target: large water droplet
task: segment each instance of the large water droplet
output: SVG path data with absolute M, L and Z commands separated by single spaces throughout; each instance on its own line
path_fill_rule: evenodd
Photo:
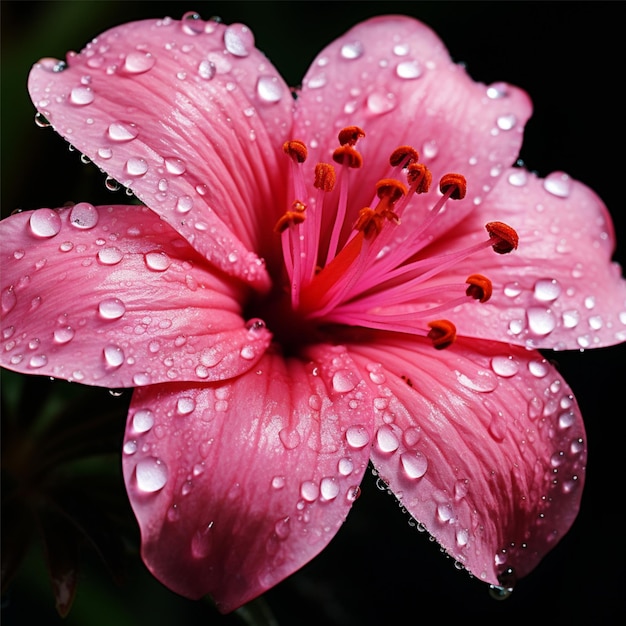
M 319 494 L 319 487 L 315 482 L 311 481 L 302 481 L 300 488 L 300 494 L 303 499 L 308 502 L 313 502 L 318 498 Z
M 205 80 L 211 80 L 215 76 L 216 72 L 216 64 L 206 58 L 199 63 L 198 68 L 198 72 L 199 76 Z
M 570 195 L 572 186 L 571 178 L 566 173 L 560 172 L 553 172 L 544 179 L 543 184 L 544 189 L 554 196 L 566 198 Z
M 146 253 L 145 258 L 146 266 L 150 269 L 154 271 L 164 271 L 168 269 L 171 263 L 169 256 L 165 252 L 159 251 L 154 251 Z
M 293 449 L 297 447 L 300 443 L 301 439 L 300 435 L 296 429 L 291 429 L 283 428 L 279 433 L 279 438 L 282 443 L 286 449 Z
M 391 426 L 387 425 L 383 425 L 378 430 L 376 434 L 376 442 L 382 453 L 391 453 L 398 449 L 400 443 Z
M 148 164 L 146 160 L 142 158 L 138 157 L 132 157 L 127 160 L 125 167 L 127 174 L 133 176 L 143 176 L 148 170 Z
M 184 14 L 181 21 L 183 33 L 184 32 L 189 35 L 197 35 L 203 33 L 205 28 L 205 24 L 201 17 L 197 12 L 189 11 Z
M 460 372 L 456 371 L 457 378 L 459 383 L 467 388 L 480 393 L 487 393 L 496 389 L 498 384 L 497 379 L 491 371 L 485 370 L 477 370 L 469 376 Z
M 70 102 L 75 105 L 79 106 L 83 106 L 92 103 L 94 100 L 94 94 L 93 90 L 89 87 L 83 86 L 77 86 L 72 89 L 70 93 Z
M 274 531 L 277 537 L 282 540 L 287 539 L 290 533 L 290 520 L 289 515 L 275 522 Z
M 35 236 L 43 238 L 49 238 L 58 234 L 61 229 L 61 220 L 57 212 L 51 209 L 44 208 L 35 211 L 30 215 L 29 224 L 31 231 Z
M 418 61 L 414 60 L 406 60 L 399 63 L 396 68 L 396 73 L 400 78 L 409 80 L 417 78 L 422 75 L 422 69 L 421 65 Z
M 534 334 L 538 336 L 545 336 L 552 332 L 556 326 L 556 318 L 553 312 L 549 309 L 541 307 L 531 307 L 527 309 L 526 314 L 529 330 Z
M 154 423 L 154 416 L 153 412 L 149 409 L 138 409 L 135 413 L 132 419 L 132 425 L 135 432 L 140 433 L 144 433 L 149 431 L 153 427 Z
M 329 501 L 335 499 L 339 492 L 339 485 L 334 477 L 324 477 L 320 483 L 320 494 L 323 500 Z
M 282 98 L 283 90 L 280 80 L 275 76 L 264 75 L 259 77 L 256 86 L 256 90 L 259 97 L 263 102 L 270 103 L 276 103 Z
M 245 57 L 249 55 L 254 48 L 254 36 L 251 30 L 245 25 L 237 23 L 233 23 L 226 28 L 224 32 L 224 44 L 227 51 L 237 57 Z
M 103 352 L 106 364 L 111 368 L 118 368 L 123 364 L 125 357 L 123 350 L 119 346 L 113 345 L 108 345 L 104 348 Z
M 502 115 L 497 118 L 496 123 L 497 127 L 502 130 L 509 130 L 513 129 L 517 122 L 517 117 L 513 114 L 508 114 L 506 115 Z
M 82 202 L 73 206 L 70 212 L 69 219 L 70 224 L 74 227 L 81 230 L 87 230 L 93 228 L 97 225 L 99 218 L 99 213 L 95 206 L 86 202 Z
M 364 52 L 363 44 L 359 41 L 354 41 L 343 44 L 340 51 L 341 56 L 345 59 L 352 60 L 356 59 L 362 56 Z
M 494 356 L 491 361 L 491 365 L 494 372 L 498 375 L 506 378 L 511 377 L 518 373 L 519 369 L 519 363 L 511 356 Z
M 117 121 L 110 124 L 107 131 L 108 136 L 112 141 L 119 142 L 126 142 L 135 139 L 138 134 L 138 130 L 135 124 Z
M 55 329 L 53 334 L 55 343 L 59 344 L 63 344 L 67 343 L 72 340 L 75 334 L 74 329 L 70 326 L 65 326 L 60 328 Z
M 190 397 L 180 397 L 177 402 L 177 413 L 181 415 L 187 415 L 193 412 L 196 407 L 196 403 L 194 399 Z
M 348 370 L 339 370 L 332 376 L 332 385 L 334 390 L 339 393 L 346 393 L 354 389 L 357 383 L 353 374 Z
M 97 255 L 100 262 L 105 265 L 114 265 L 120 262 L 123 257 L 123 253 L 116 247 L 107 247 L 99 250 Z
M 136 479 L 138 488 L 147 493 L 152 493 L 158 491 L 164 487 L 168 478 L 168 473 L 167 466 L 159 459 L 152 457 L 140 460 L 136 467 Z
M 119 298 L 109 298 L 100 302 L 98 309 L 101 317 L 105 319 L 112 320 L 118 319 L 122 317 L 126 309 L 124 304 Z
M 377 115 L 383 114 L 393 110 L 397 104 L 395 95 L 390 92 L 385 93 L 373 92 L 367 98 L 367 106 L 370 112 Z
M 561 293 L 561 287 L 557 280 L 553 279 L 539 279 L 534 286 L 534 295 L 535 299 L 545 302 L 551 302 L 557 299 Z
M 370 442 L 370 436 L 367 430 L 364 426 L 356 425 L 348 428 L 346 431 L 345 435 L 347 443 L 353 448 L 358 449 L 362 448 Z
M 149 71 L 154 65 L 156 61 L 155 57 L 148 52 L 138 51 L 134 51 L 127 54 L 124 64 L 124 68 L 128 73 L 139 74 Z
M 424 476 L 428 468 L 428 460 L 420 451 L 407 451 L 400 455 L 401 466 L 408 477 L 412 479 L 417 479 Z

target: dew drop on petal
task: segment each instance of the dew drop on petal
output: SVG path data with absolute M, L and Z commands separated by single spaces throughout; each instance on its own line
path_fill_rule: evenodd
M 256 87 L 257 94 L 262 101 L 268 103 L 275 103 L 281 100 L 283 93 L 282 84 L 276 76 L 263 75 L 258 78 Z
M 406 60 L 399 63 L 396 68 L 396 73 L 399 78 L 405 79 L 409 80 L 419 78 L 422 74 L 422 69 L 421 65 L 418 61 L 414 60 Z
M 290 450 L 295 448 L 299 445 L 301 441 L 301 437 L 299 433 L 296 429 L 291 429 L 283 428 L 279 433 L 279 438 L 285 448 Z
M 280 519 L 275 523 L 274 527 L 274 531 L 277 537 L 282 540 L 287 539 L 290 533 L 290 516 L 285 517 Z
M 376 434 L 376 443 L 381 452 L 386 453 L 391 453 L 398 449 L 400 443 L 392 428 L 386 424 L 379 428 Z
M 342 457 L 338 462 L 338 472 L 343 476 L 347 476 L 351 474 L 354 469 L 354 465 L 351 459 L 346 457 Z
M 245 57 L 249 55 L 254 48 L 254 37 L 252 31 L 245 25 L 237 23 L 233 23 L 227 27 L 224 32 L 224 44 L 227 51 L 233 55 L 239 57 Z
M 215 63 L 207 59 L 203 59 L 198 66 L 198 72 L 199 76 L 205 80 L 211 80 L 215 75 L 217 70 Z
M 458 381 L 460 384 L 473 391 L 483 393 L 487 393 L 493 391 L 497 388 L 498 382 L 496 377 L 491 371 L 483 370 L 478 370 L 472 373 L 471 377 L 458 371 L 456 373 Z
M 154 416 L 153 412 L 149 409 L 138 409 L 135 413 L 132 419 L 132 425 L 135 432 L 140 433 L 144 433 L 149 431 L 153 427 L 154 423 Z
M 331 477 L 324 477 L 320 483 L 320 494 L 323 500 L 328 501 L 335 499 L 339 493 L 339 486 L 335 478 Z
M 514 127 L 517 122 L 516 116 L 512 114 L 503 115 L 498 117 L 496 121 L 496 124 L 500 130 L 510 130 Z
M 138 157 L 132 157 L 127 160 L 125 167 L 127 174 L 133 176 L 143 176 L 148 170 L 148 164 L 146 160 L 142 158 Z
M 354 60 L 359 58 L 363 55 L 364 51 L 363 45 L 360 41 L 356 40 L 344 44 L 341 48 L 340 53 L 342 58 L 350 60 Z
M 178 414 L 183 415 L 187 415 L 191 413 L 195 410 L 196 406 L 195 400 L 190 397 L 180 397 L 177 402 L 177 410 Z
M 400 455 L 401 466 L 408 477 L 412 479 L 417 479 L 424 476 L 428 467 L 428 460 L 420 451 L 407 451 Z
M 61 220 L 58 213 L 51 209 L 44 208 L 34 211 L 31 215 L 29 221 L 30 231 L 36 236 L 42 238 L 49 238 L 58 234 L 61 229 Z
M 286 480 L 284 476 L 274 476 L 272 479 L 271 484 L 272 488 L 276 489 L 277 490 L 284 488 L 285 484 L 286 484 Z
M 103 350 L 103 352 L 106 364 L 111 368 L 118 368 L 123 364 L 125 356 L 123 350 L 119 346 L 113 345 L 107 345 Z
M 204 32 L 205 26 L 204 22 L 199 14 L 193 11 L 189 11 L 183 15 L 181 22 L 183 32 L 189 35 L 196 35 L 200 34 Z
M 534 296 L 536 300 L 546 302 L 551 302 L 557 299 L 561 293 L 561 287 L 557 280 L 553 279 L 540 279 L 534 283 Z
M 528 175 L 526 171 L 522 169 L 516 169 L 509 174 L 508 179 L 509 184 L 516 187 L 522 187 L 527 184 L 528 179 Z
M 97 224 L 99 219 L 98 209 L 93 205 L 86 202 L 81 202 L 73 206 L 70 212 L 69 219 L 71 225 L 76 228 L 82 230 L 86 230 L 94 228 Z
M 98 309 L 100 316 L 105 319 L 112 320 L 118 319 L 122 317 L 126 309 L 124 304 L 119 298 L 109 298 L 100 302 Z
M 43 367 L 47 364 L 48 360 L 46 355 L 40 354 L 36 354 L 31 357 L 29 361 L 29 367 L 36 369 Z
M 106 247 L 99 250 L 97 255 L 99 262 L 105 265 L 114 265 L 118 263 L 123 259 L 123 253 L 116 247 Z
M 359 449 L 362 448 L 368 444 L 370 440 L 370 436 L 367 430 L 364 426 L 357 425 L 347 428 L 345 435 L 348 445 L 355 449 Z
M 189 195 L 185 195 L 178 198 L 176 206 L 176 210 L 180 213 L 188 213 L 193 207 L 193 200 Z
M 77 86 L 72 89 L 70 93 L 70 102 L 75 105 L 79 106 L 83 106 L 92 103 L 94 100 L 94 94 L 93 90 L 89 87 L 83 86 Z
M 544 189 L 551 194 L 558 197 L 567 198 L 571 192 L 572 182 L 570 176 L 562 172 L 553 172 L 544 178 L 543 185 Z
M 506 378 L 511 377 L 518 373 L 519 369 L 519 366 L 516 360 L 510 356 L 496 356 L 491 359 L 491 365 L 494 372 L 498 375 Z
M 368 110 L 372 113 L 378 115 L 390 112 L 395 108 L 397 103 L 395 95 L 389 91 L 388 93 L 372 92 L 367 98 L 366 102 Z
M 339 370 L 332 376 L 332 385 L 334 390 L 339 393 L 346 393 L 354 389 L 356 385 L 356 382 L 352 373 L 348 370 Z
M 160 460 L 153 457 L 140 460 L 137 464 L 136 469 L 136 479 L 138 488 L 142 491 L 148 493 L 152 493 L 161 490 L 166 484 L 168 477 L 168 473 L 167 466 Z
M 138 134 L 138 130 L 135 124 L 117 121 L 110 124 L 107 131 L 108 136 L 112 141 L 119 142 L 125 142 L 130 141 L 136 138 Z
M 13 286 L 6 288 L 2 291 L 1 302 L 2 312 L 6 314 L 14 308 L 17 302 L 17 300 Z
M 67 343 L 72 340 L 75 334 L 74 329 L 70 326 L 66 326 L 55 329 L 53 334 L 55 343 L 59 344 L 63 344 Z
M 318 498 L 319 494 L 319 487 L 315 482 L 311 481 L 302 481 L 300 488 L 300 495 L 305 501 L 309 502 L 313 502 Z
M 149 71 L 154 65 L 156 60 L 154 56 L 148 52 L 138 51 L 134 51 L 127 54 L 124 64 L 124 68 L 128 73 L 135 74 L 140 74 Z
M 556 326 L 556 318 L 553 312 L 549 309 L 538 307 L 529 307 L 526 312 L 526 314 L 529 330 L 534 334 L 538 336 L 545 336 L 552 332 Z
M 153 271 L 157 271 L 161 272 L 167 270 L 171 263 L 169 256 L 165 252 L 159 251 L 154 251 L 146 253 L 145 258 L 146 266 Z

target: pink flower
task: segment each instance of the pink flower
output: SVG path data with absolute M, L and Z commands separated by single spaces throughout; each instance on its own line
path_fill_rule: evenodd
M 581 415 L 570 388 L 537 349 L 578 349 L 612 345 L 626 340 L 626 284 L 610 261 L 614 239 L 608 212 L 594 192 L 560 172 L 541 179 L 521 168 L 513 168 L 531 106 L 524 92 L 503 83 L 487 87 L 471 81 L 428 28 L 410 18 L 384 17 L 360 24 L 329 46 L 314 61 L 295 99 L 243 24 L 227 26 L 188 14 L 181 22 L 168 19 L 132 23 L 110 30 L 64 62 L 45 58 L 33 68 L 28 89 L 41 116 L 80 151 L 137 196 L 146 206 L 93 206 L 88 203 L 16 214 L 2 222 L 2 364 L 9 369 L 109 387 L 135 387 L 123 448 L 125 483 L 142 532 L 143 559 L 157 578 L 174 591 L 195 599 L 209 592 L 225 612 L 242 605 L 308 562 L 330 541 L 347 516 L 369 461 L 410 513 L 427 528 L 451 556 L 482 581 L 506 587 L 531 571 L 568 530 L 579 508 L 587 452 Z

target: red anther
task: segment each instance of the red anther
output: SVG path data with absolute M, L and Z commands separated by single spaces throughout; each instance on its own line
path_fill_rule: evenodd
M 285 212 L 278 220 L 274 227 L 274 232 L 281 233 L 291 226 L 302 223 L 305 219 L 304 209 L 300 210 L 292 211 Z
M 394 179 L 382 179 L 377 182 L 376 187 L 377 196 L 380 198 L 387 198 L 392 204 L 394 203 L 407 193 L 405 185 Z
M 333 157 L 334 161 L 340 164 L 344 164 L 351 168 L 361 168 L 363 161 L 361 154 L 349 144 L 345 144 L 334 150 Z
M 426 193 L 429 189 L 432 181 L 432 175 L 429 169 L 425 165 L 417 163 L 410 163 L 408 167 L 407 178 L 408 181 L 411 186 L 417 184 L 415 191 L 416 194 Z
M 456 327 L 449 320 L 436 320 L 428 323 L 428 325 L 431 329 L 427 336 L 432 342 L 434 347 L 439 350 L 449 347 L 456 340 Z
M 384 222 L 385 216 L 379 213 L 375 210 L 369 207 L 366 207 L 360 210 L 358 218 L 354 225 L 354 229 L 363 232 L 364 236 L 368 239 L 380 233 Z
M 304 212 L 306 208 L 306 204 L 305 204 L 299 200 L 295 200 L 292 204 L 292 210 L 295 212 Z
M 445 194 L 449 192 L 451 188 L 453 189 L 449 197 L 452 199 L 461 199 L 465 198 L 467 185 L 465 177 L 460 174 L 454 173 L 447 173 L 441 178 L 439 186 L 441 193 Z
M 365 137 L 365 133 L 360 127 L 356 126 L 348 126 L 339 131 L 338 138 L 340 145 L 347 145 L 354 146 L 357 142 L 361 138 Z
M 410 146 L 400 146 L 393 151 L 389 158 L 389 162 L 392 167 L 396 167 L 404 164 L 403 167 L 406 167 L 413 163 L 417 162 L 419 158 L 418 152 Z
M 297 140 L 291 140 L 283 143 L 283 148 L 284 152 L 297 162 L 302 163 L 306 160 L 308 152 L 306 146 L 303 141 Z
M 483 275 L 479 274 L 472 274 L 467 278 L 466 283 L 468 286 L 466 290 L 466 295 L 480 301 L 482 303 L 487 302 L 490 298 L 492 294 L 492 284 L 490 280 Z
M 499 254 L 507 254 L 518 247 L 519 238 L 517 233 L 513 228 L 502 222 L 490 222 L 485 225 L 486 229 L 492 242 L 492 247 L 495 252 Z
M 330 164 L 320 162 L 315 165 L 315 176 L 314 187 L 329 193 L 334 187 L 336 179 L 336 175 L 334 167 Z

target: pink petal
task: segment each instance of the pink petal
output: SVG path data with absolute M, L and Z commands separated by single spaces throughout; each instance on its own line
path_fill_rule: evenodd
M 186 19 L 181 22 L 167 18 L 125 24 L 100 35 L 79 54 L 69 53 L 65 70 L 59 72 L 59 61 L 44 59 L 33 67 L 29 80 L 29 90 L 35 106 L 68 141 L 157 212 L 199 251 L 224 271 L 261 285 L 267 279 L 252 251 L 264 253 L 260 226 L 273 221 L 285 208 L 279 185 L 274 184 L 287 164 L 280 148 L 291 124 L 292 99 L 289 90 L 267 59 L 255 48 L 252 33 L 241 25 L 226 26 L 212 21 Z M 229 258 L 235 254 L 239 259 L 233 263 Z
M 356 26 L 332 43 L 318 55 L 306 75 L 297 105 L 294 134 L 308 143 L 311 148 L 308 163 L 311 169 L 317 160 L 330 161 L 332 151 L 337 145 L 337 130 L 348 125 L 359 125 L 367 134 L 356 146 L 363 156 L 365 165 L 359 170 L 351 172 L 350 201 L 356 211 L 369 205 L 375 194 L 374 183 L 390 173 L 388 158 L 397 146 L 410 144 L 419 152 L 421 160 L 432 170 L 434 185 L 444 173 L 452 171 L 465 175 L 468 181 L 468 197 L 454 203 L 454 209 L 441 217 L 436 226 L 440 232 L 459 221 L 472 210 L 476 198 L 493 186 L 501 170 L 514 162 L 521 147 L 523 127 L 531 112 L 531 104 L 526 94 L 515 87 L 498 83 L 490 88 L 470 80 L 464 68 L 452 62 L 446 49 L 435 33 L 418 21 L 404 16 L 388 16 L 371 19 Z M 415 201 L 434 203 L 429 197 L 418 197 Z
M 424 525 L 451 556 L 482 581 L 511 587 L 515 580 L 529 573 L 569 529 L 578 511 L 583 486 L 586 455 L 582 418 L 571 390 L 548 362 L 539 353 L 496 343 L 461 341 L 440 352 L 422 342 L 390 339 L 373 346 L 358 345 L 349 347 L 352 357 L 375 372 L 381 404 L 371 457 L 380 475 L 416 520 Z
M 71 208 L 18 213 L 0 222 L 2 250 L 2 366 L 18 371 L 52 376 L 99 386 L 129 387 L 158 382 L 216 380 L 238 375 L 254 366 L 271 341 L 270 331 L 253 322 L 247 327 L 239 305 L 246 287 L 211 268 L 194 249 L 154 213 L 142 206 L 95 207 L 82 202 Z
M 558 171 L 542 179 L 522 169 L 510 169 L 480 207 L 459 229 L 458 239 L 447 238 L 445 246 L 462 248 L 473 239 L 484 239 L 484 223 L 495 219 L 508 223 L 519 233 L 519 248 L 508 255 L 498 255 L 489 250 L 460 264 L 453 270 L 461 280 L 475 272 L 483 273 L 494 282 L 494 293 L 489 303 L 466 306 L 460 315 L 451 317 L 461 335 L 502 340 L 532 348 L 583 349 L 613 345 L 626 341 L 626 285 L 619 266 L 611 261 L 615 243 L 612 222 L 604 204 L 592 190 Z
M 320 346 L 316 363 L 287 360 L 268 352 L 251 372 L 234 380 L 197 387 L 180 385 L 150 386 L 134 392 L 124 444 L 124 474 L 130 499 L 141 528 L 143 559 L 154 575 L 173 591 L 195 599 L 209 592 L 222 612 L 231 611 L 288 576 L 322 550 L 339 529 L 359 491 L 358 487 L 368 462 L 372 415 L 367 404 L 355 400 L 368 390 L 354 375 L 354 366 L 344 354 Z

